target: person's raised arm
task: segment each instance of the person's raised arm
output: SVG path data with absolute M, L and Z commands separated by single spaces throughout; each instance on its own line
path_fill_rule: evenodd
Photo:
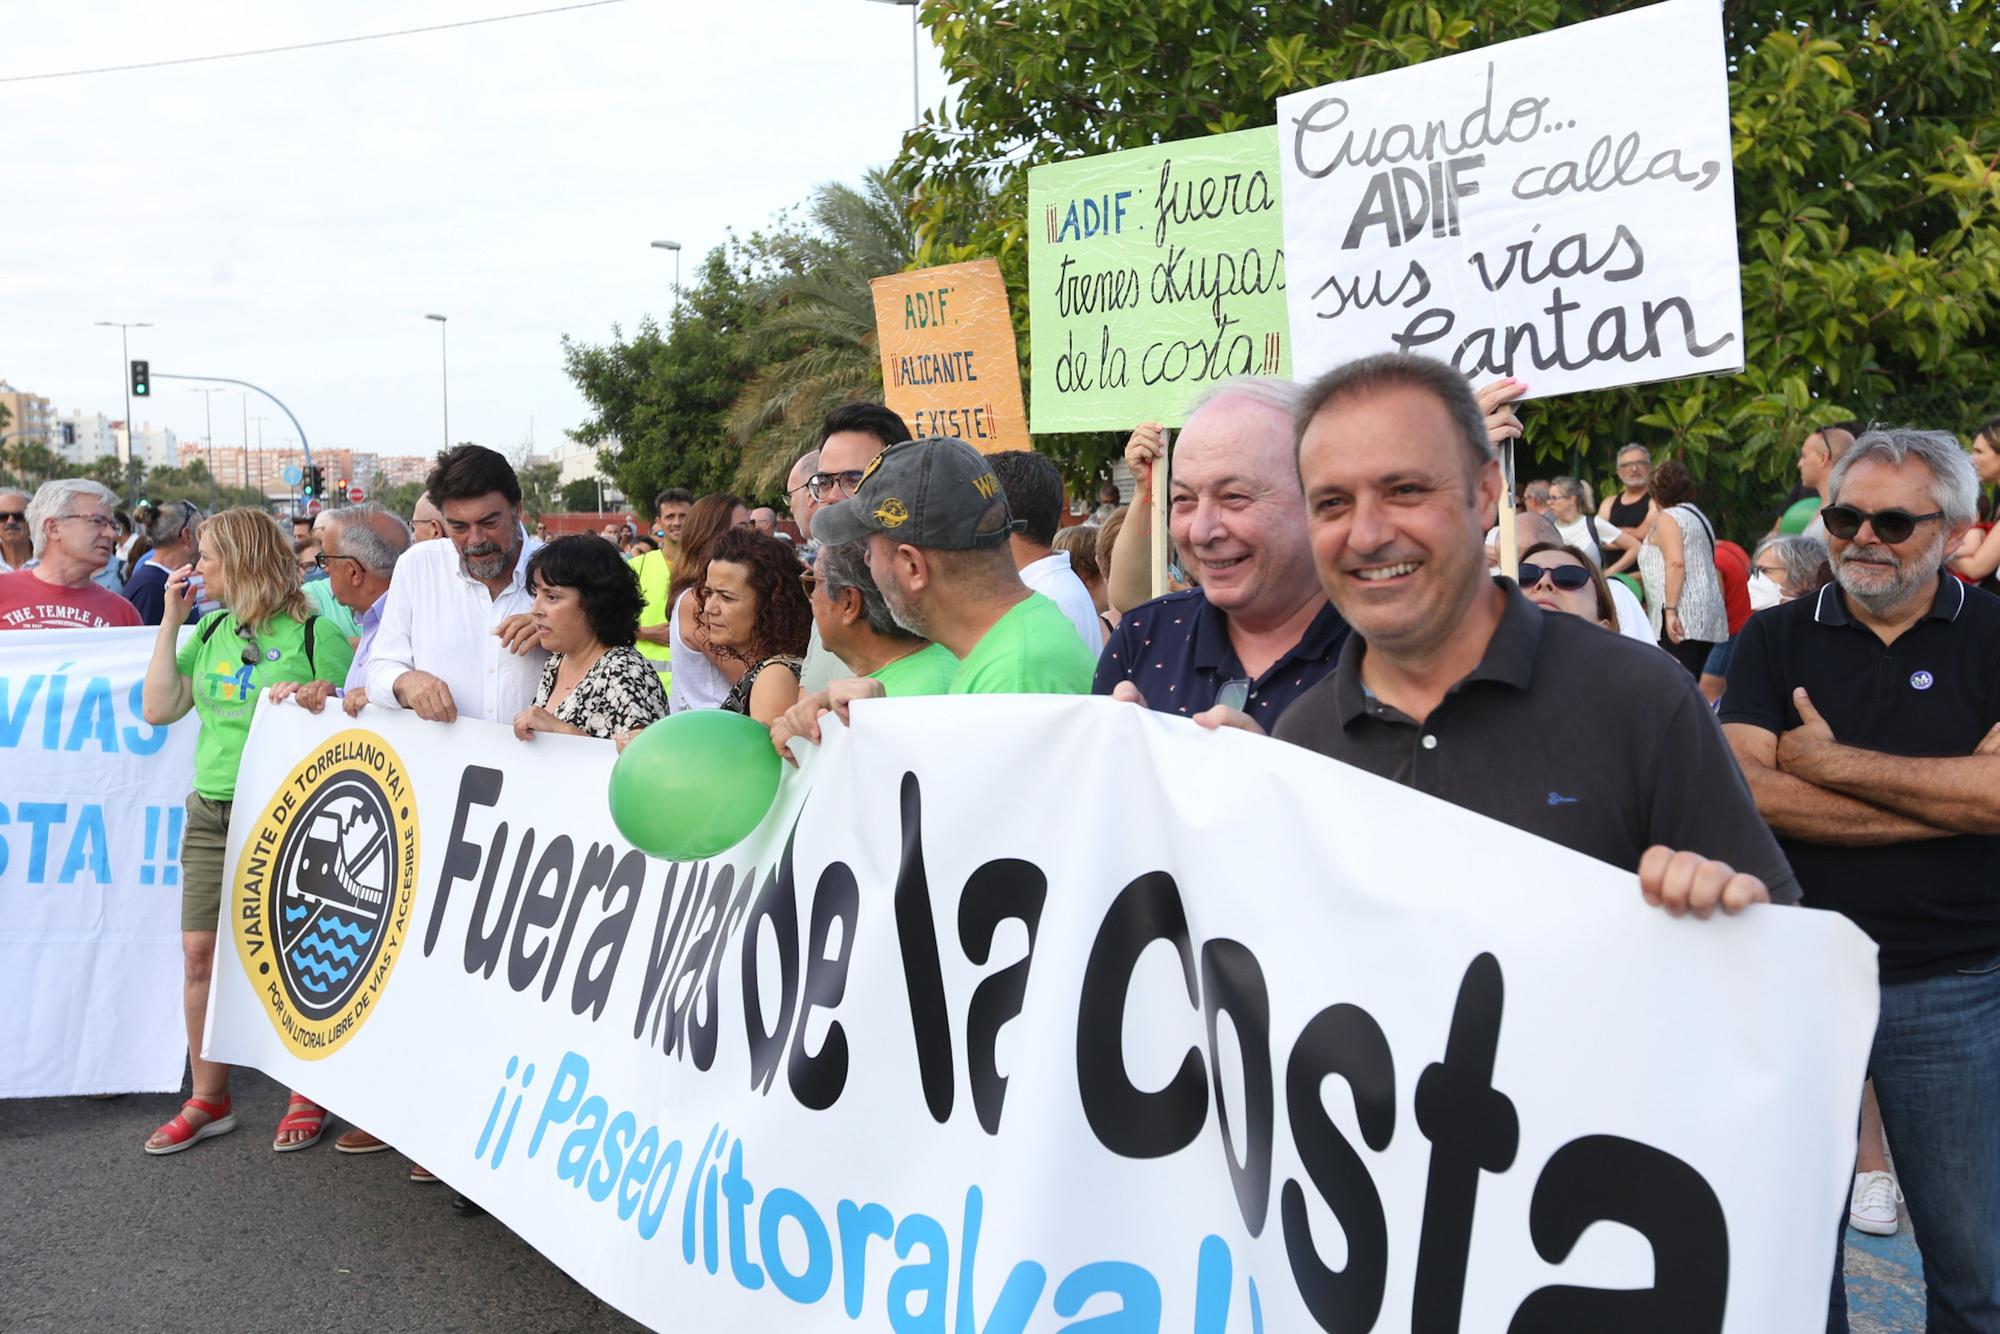
M 1610 546 L 1619 553 L 1617 559 L 1602 571 L 1607 575 L 1619 573 L 1634 566 L 1643 542 L 1631 533 L 1600 520 L 1601 525 L 1613 534 Z M 1602 531 L 1598 540 L 1603 541 Z
M 1837 846 L 1873 846 L 1949 836 L 1948 831 L 1848 795 L 1826 789 L 1778 768 L 1779 736 L 1761 727 L 1742 723 L 1725 723 L 1722 730 L 1762 817 L 1776 834 Z
M 1662 605 L 1662 629 L 1672 643 L 1679 643 L 1685 637 L 1678 609 L 1686 573 L 1684 539 L 1678 522 L 1669 521 L 1656 524 L 1651 539 L 1662 553 L 1664 565 L 1664 599 Z
M 165 588 L 161 618 L 142 686 L 142 716 L 147 723 L 155 726 L 171 724 L 184 716 L 193 705 L 191 678 L 180 670 L 177 636 L 195 605 L 195 595 L 191 583 L 192 565 L 182 567 L 170 573 Z
M 369 701 L 379 707 L 398 708 L 403 706 L 396 689 L 399 679 L 414 669 L 414 654 L 412 635 L 413 610 L 411 604 L 411 590 L 406 580 L 392 581 L 372 643 L 363 681 Z M 412 562 L 404 561 L 406 571 Z
M 1150 560 L 1152 517 L 1151 499 L 1155 465 L 1163 453 L 1162 427 L 1148 422 L 1137 427 L 1127 442 L 1124 459 L 1136 479 L 1136 490 L 1113 548 L 1110 568 L 1106 573 L 1106 591 L 1108 604 L 1121 614 L 1152 599 Z
M 2000 524 L 1996 524 L 1993 528 L 1982 532 L 1977 529 L 1968 530 L 1968 539 L 1961 548 L 1962 554 L 1954 556 L 1949 564 L 1952 571 L 1976 582 L 1985 579 L 2000 571 Z

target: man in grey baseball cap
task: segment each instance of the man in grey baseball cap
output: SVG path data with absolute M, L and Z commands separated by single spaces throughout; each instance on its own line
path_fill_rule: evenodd
M 1021 583 L 1008 543 L 1014 524 L 1003 489 L 985 457 L 961 440 L 936 437 L 893 444 L 870 466 L 852 497 L 822 508 L 814 517 L 815 538 L 829 546 L 866 539 L 869 569 L 898 623 L 944 646 L 961 660 L 950 693 L 1089 693 L 1096 661 L 1059 607 Z M 880 692 L 877 681 L 836 682 L 830 695 L 803 702 L 813 715 Z M 816 739 L 817 729 L 797 729 Z

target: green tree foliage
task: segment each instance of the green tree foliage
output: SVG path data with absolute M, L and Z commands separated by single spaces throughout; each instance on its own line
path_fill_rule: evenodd
M 516 462 L 516 473 L 523 495 L 523 513 L 531 522 L 542 514 L 555 511 L 558 506 L 557 496 L 560 479 L 560 465 L 555 463 L 532 463 Z
M 601 452 L 603 469 L 625 495 L 649 497 L 668 485 L 684 486 L 700 494 L 726 488 L 734 479 L 738 454 L 723 419 L 753 375 L 745 329 L 752 307 L 751 257 L 734 246 L 712 250 L 683 296 L 677 319 L 664 331 L 648 316 L 629 339 L 614 325 L 608 342 L 599 346 L 563 337 L 565 369 L 593 410 L 570 434 Z
M 807 209 L 807 225 L 759 240 L 772 275 L 761 297 L 748 342 L 758 371 L 727 416 L 730 433 L 742 452 L 736 480 L 746 496 L 775 497 L 794 459 L 816 445 L 818 428 L 828 409 L 855 398 L 881 394 L 881 373 L 870 280 L 909 268 L 916 249 L 907 200 L 887 172 L 870 171 L 859 188 L 829 183 L 815 192 Z
M 368 489 L 370 499 L 408 520 L 413 514 L 416 501 L 423 491 L 423 483 L 416 481 L 393 484 L 388 479 L 387 474 L 378 474 L 372 479 Z
M 601 483 L 593 479 L 579 478 L 563 484 L 558 494 L 562 513 L 594 513 L 600 510 Z
M 0 458 L 11 481 L 30 490 L 47 480 L 65 475 L 66 461 L 45 443 L 38 439 L 13 439 L 0 448 Z
M 1788 7 L 1742 0 L 1724 6 L 1745 316 L 1746 370 L 1740 375 L 1575 395 L 1528 407 L 1528 447 L 1541 472 L 1578 466 L 1609 479 L 1613 450 L 1629 438 L 1683 453 L 1714 499 L 1755 510 L 1782 488 L 1798 443 L 1816 425 L 1854 415 L 1963 431 L 2000 404 L 1992 372 L 2000 344 L 2000 5 L 1912 0 Z M 916 215 L 938 253 L 998 255 L 1021 320 L 1025 320 L 1024 180 L 1028 164 L 1273 123 L 1278 94 L 1421 62 L 1633 7 L 1590 0 L 1351 0 L 1295 5 L 1225 0 L 964 0 L 922 9 L 955 88 L 957 103 L 908 137 L 897 169 L 917 194 Z
M 268 508 L 268 502 L 261 492 L 216 484 L 203 461 L 197 458 L 183 467 L 163 467 L 151 469 L 146 473 L 141 486 L 141 497 L 156 507 L 185 500 L 205 510 L 244 506 L 261 509 Z M 107 475 L 121 471 L 115 459 L 98 461 L 111 464 L 102 472 Z

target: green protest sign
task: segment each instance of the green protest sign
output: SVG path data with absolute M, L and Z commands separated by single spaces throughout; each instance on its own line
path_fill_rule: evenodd
M 1029 176 L 1029 272 L 1034 433 L 1127 428 L 1143 420 L 1178 426 L 1190 402 L 1217 382 L 1239 375 L 1284 376 L 1290 363 L 1276 129 L 1262 128 L 1034 167 Z

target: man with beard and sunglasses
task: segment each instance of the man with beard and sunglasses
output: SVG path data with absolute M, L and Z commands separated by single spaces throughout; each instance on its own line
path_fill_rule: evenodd
M 541 544 L 528 536 L 521 522 L 521 489 L 513 467 L 497 452 L 467 443 L 440 454 L 426 482 L 426 493 L 438 510 L 448 542 L 415 544 L 399 560 L 370 652 L 364 690 L 348 692 L 344 704 L 351 716 L 365 703 L 409 709 L 429 721 L 450 722 L 461 716 L 506 723 L 533 701 L 547 653 L 502 628 L 512 618 L 526 616 L 533 603 L 524 581 L 528 560 Z
M 1976 517 L 1977 482 L 1971 463 L 1949 433 L 1877 429 L 1843 451 L 1828 477 L 1824 521 L 1836 582 L 1750 618 L 1739 639 L 1719 717 L 1761 812 L 1787 852 L 1807 905 L 1843 912 L 1874 939 L 1879 947 L 1880 1013 L 1869 1069 L 1923 1263 L 1930 1330 L 2000 1330 L 2000 727 L 2000 600 L 1950 577 L 1940 567 Z M 1835 1266 L 1833 1330 L 1846 1329 L 1840 1267 Z

